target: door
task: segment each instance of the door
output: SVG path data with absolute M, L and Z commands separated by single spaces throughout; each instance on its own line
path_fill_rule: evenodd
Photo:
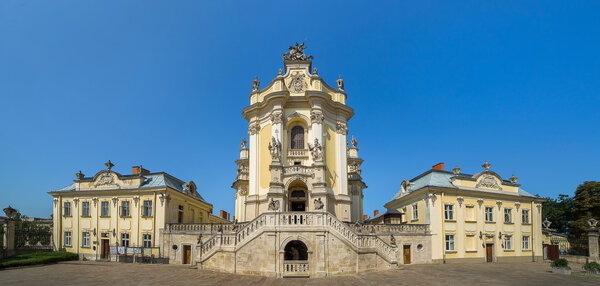
M 190 264 L 191 260 L 191 246 L 189 245 L 184 245 L 183 248 L 183 264 Z
M 403 248 L 403 256 L 404 264 L 410 264 L 411 262 L 411 256 L 410 245 L 404 245 Z
M 559 258 L 559 249 L 558 245 L 547 245 L 547 257 L 548 259 L 553 261 Z
M 486 244 L 486 262 L 493 262 L 493 244 Z
M 107 259 L 109 258 L 110 250 L 109 240 L 107 239 L 102 239 L 101 242 L 101 258 L 103 259 Z

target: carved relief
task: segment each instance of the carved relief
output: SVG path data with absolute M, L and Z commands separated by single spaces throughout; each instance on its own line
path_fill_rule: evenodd
M 269 204 L 268 209 L 272 211 L 276 211 L 279 210 L 280 204 L 281 203 L 277 200 L 275 200 L 271 199 L 271 202 Z
M 323 209 L 324 205 L 324 204 L 321 199 L 322 198 L 318 198 L 314 200 L 314 206 L 316 210 L 320 210 Z
M 283 114 L 280 112 L 275 113 L 271 114 L 271 118 L 272 124 L 278 124 L 283 122 Z
M 248 133 L 251 135 L 253 135 L 258 133 L 260 129 L 260 125 L 257 123 L 253 123 L 252 125 L 251 123 L 248 129 Z
M 112 175 L 109 173 L 105 173 L 101 175 L 100 176 L 94 186 L 96 186 L 95 187 L 107 185 L 113 185 L 118 186 L 118 185 L 115 181 L 113 175 Z
M 498 184 L 497 180 L 494 176 L 486 174 L 485 173 L 476 185 L 476 188 L 486 188 L 498 190 L 502 190 L 502 189 Z
M 320 123 L 324 121 L 324 116 L 322 112 L 318 110 L 314 110 L 312 111 L 311 112 L 311 121 L 314 123 Z
M 304 78 L 305 77 L 303 73 L 296 72 L 293 76 L 292 74 L 292 80 L 289 85 L 289 89 L 293 92 L 298 93 L 304 92 L 306 89 L 306 82 Z
M 348 134 L 347 125 L 346 123 L 342 122 L 337 122 L 336 126 L 336 130 L 338 134 L 346 135 Z

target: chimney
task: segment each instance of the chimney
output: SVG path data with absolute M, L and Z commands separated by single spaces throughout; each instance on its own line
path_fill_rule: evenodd
M 142 174 L 146 174 L 150 173 L 150 171 L 146 169 L 145 169 L 141 166 L 132 166 L 132 173 L 133 175 L 137 175 L 141 173 Z
M 230 220 L 231 216 L 230 217 L 230 213 L 227 212 L 227 220 Z
M 367 215 L 363 215 L 363 221 L 366 220 L 367 220 L 368 216 Z
M 441 162 L 437 164 L 433 166 L 432 165 L 432 169 L 442 171 L 444 171 L 444 164 L 445 163 Z
M 379 210 L 374 210 L 374 216 L 377 216 L 379 214 Z
M 227 219 L 227 214 L 224 210 L 220 210 L 220 215 L 218 215 L 222 218 Z

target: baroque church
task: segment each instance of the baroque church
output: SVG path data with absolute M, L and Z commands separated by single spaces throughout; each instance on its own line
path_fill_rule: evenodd
M 54 199 L 54 226 L 55 248 L 75 252 L 88 259 L 104 259 L 119 261 L 146 255 L 159 257 L 173 264 L 189 264 L 201 269 L 276 277 L 323 277 L 397 268 L 401 264 L 426 263 L 539 261 L 542 256 L 541 199 L 523 190 L 515 175 L 506 180 L 492 170 L 487 161 L 480 172 L 467 174 L 457 167 L 447 172 L 442 162 L 412 179 L 402 181 L 400 189 L 385 206 L 386 210 L 368 218 L 363 213 L 364 192 L 367 187 L 361 176 L 363 160 L 359 156 L 358 142 L 353 136 L 348 143 L 348 125 L 355 111 L 346 104 L 347 96 L 341 76 L 332 87 L 320 77 L 304 45 L 296 43 L 283 56 L 283 67 L 264 89 L 256 77 L 253 82 L 248 105 L 241 114 L 248 123 L 248 139 L 241 142 L 236 176 L 231 188 L 235 191 L 235 215 L 233 220 L 212 215 L 212 205 L 204 200 L 191 180 L 186 182 L 163 172 L 153 173 L 138 166 L 133 166 L 131 175 L 122 175 L 111 170 L 113 164 L 109 161 L 106 168 L 90 178 L 79 172 L 73 184 L 49 193 Z

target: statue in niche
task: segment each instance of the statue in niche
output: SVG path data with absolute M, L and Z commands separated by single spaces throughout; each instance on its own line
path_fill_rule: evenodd
M 309 150 L 310 150 L 314 161 L 321 161 L 322 159 L 322 147 L 319 143 L 319 141 L 316 137 L 314 140 L 314 145 L 312 145 L 309 143 L 308 142 Z
M 318 198 L 314 200 L 314 205 L 316 210 L 319 210 L 323 209 L 324 205 L 324 204 L 321 199 L 322 198 Z
M 272 141 L 269 143 L 268 148 L 269 150 L 273 161 L 279 161 L 281 157 L 281 142 L 280 142 L 274 137 L 272 137 Z

